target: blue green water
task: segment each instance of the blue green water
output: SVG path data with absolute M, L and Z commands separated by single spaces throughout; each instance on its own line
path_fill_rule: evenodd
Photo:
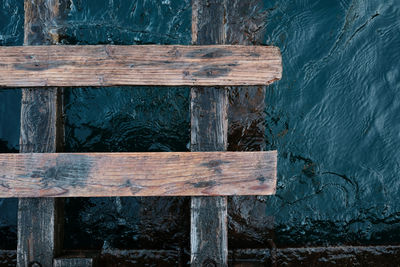
M 302 246 L 355 244 L 400 244 L 400 236 L 400 2 L 395 0 L 286 1 L 265 1 L 254 10 L 254 16 L 265 16 L 263 44 L 278 46 L 282 52 L 284 71 L 282 80 L 267 88 L 265 114 L 266 148 L 279 150 L 278 177 L 278 188 L 275 196 L 259 197 L 240 205 L 240 200 L 232 198 L 233 207 L 240 210 L 240 218 L 232 217 L 230 247 L 267 247 L 269 237 L 279 246 Z M 66 90 L 66 142 L 68 151 L 187 151 L 190 139 L 189 88 L 136 88 L 75 88 Z M 69 199 L 66 206 L 66 235 L 65 247 L 98 248 L 187 248 L 189 233 L 188 198 L 102 198 L 98 199 Z M 73 0 L 63 39 L 63 44 L 191 44 L 191 6 L 189 0 L 98 1 L 94 0 Z M 20 90 L 0 89 L 0 152 L 18 151 L 19 128 Z M 0 45 L 23 45 L 23 6 L 20 0 L 0 0 Z M 0 200 L 0 248 L 16 248 L 16 199 Z

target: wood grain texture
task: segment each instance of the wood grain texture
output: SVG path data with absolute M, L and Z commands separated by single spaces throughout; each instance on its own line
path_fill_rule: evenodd
M 275 264 L 278 266 L 310 266 L 315 267 L 338 266 L 394 266 L 400 257 L 400 246 L 396 245 L 388 246 L 351 246 L 315 247 L 277 248 L 273 250 L 269 248 L 237 249 L 233 249 L 229 250 L 229 266 L 236 267 L 243 267 L 272 266 Z M 185 251 L 173 250 L 108 250 L 108 249 L 98 254 L 98 266 L 121 266 L 126 267 L 149 266 L 186 266 L 185 255 Z M 5 267 L 14 267 L 16 262 L 16 250 L 0 250 L 0 263 Z M 66 251 L 67 255 L 75 257 L 85 254 L 92 254 L 92 251 Z M 277 254 L 275 258 L 271 257 L 273 253 Z
M 228 92 L 223 88 L 217 88 L 213 87 L 211 88 L 197 87 L 191 89 L 191 151 L 225 151 L 227 147 L 227 136 L 228 122 L 227 118 Z
M 227 266 L 228 254 L 227 203 L 227 197 L 194 197 L 191 202 L 191 266 Z
M 63 91 L 57 88 L 37 89 L 23 89 L 21 105 L 21 120 L 20 143 L 20 152 L 25 153 L 40 153 L 62 151 L 64 146 L 64 132 L 63 95 Z
M 268 99 L 266 99 L 266 92 L 275 89 L 264 86 L 256 86 L 240 87 L 230 87 L 228 99 L 229 99 L 228 118 L 228 137 L 228 151 L 261 151 L 265 150 L 269 140 L 265 139 L 266 128 L 272 128 L 265 123 L 266 114 L 265 109 L 268 104 Z M 255 244 L 268 243 L 272 248 L 275 247 L 273 230 L 274 224 L 274 216 L 270 216 L 268 210 L 271 198 L 263 198 L 251 196 L 234 196 L 229 198 L 228 205 L 229 242 L 233 244 L 240 244 L 244 239 Z M 268 15 L 271 9 L 266 8 L 265 1 L 259 0 L 228 0 L 227 5 L 225 19 L 226 42 L 229 44 L 242 45 L 259 45 L 263 43 L 267 35 L 266 30 L 269 21 Z M 275 249 L 273 249 L 270 258 L 273 261 Z M 255 235 L 247 233 L 258 232 Z M 277 266 L 272 263 L 271 266 Z
M 70 0 L 24 0 L 24 10 L 25 14 L 24 19 L 24 45 L 47 45 L 60 43 L 60 34 L 62 34 L 63 28 L 63 24 L 67 16 L 70 4 L 71 4 Z
M 53 267 L 91 267 L 95 266 L 95 260 L 92 258 L 55 258 L 54 261 Z
M 229 101 L 228 116 L 229 120 L 228 133 L 228 150 L 233 151 L 256 151 L 265 150 L 265 100 L 266 86 L 257 86 L 239 87 L 230 88 L 228 97 Z M 264 8 L 264 4 L 262 0 L 231 0 L 226 2 L 225 29 L 226 43 L 238 45 L 261 45 L 266 33 L 267 17 L 269 10 Z
M 227 214 L 227 197 L 193 197 L 191 200 L 191 266 L 227 266 L 228 262 Z M 224 88 L 215 88 L 193 87 L 191 90 L 191 151 L 219 151 L 226 150 L 227 144 L 227 90 Z M 212 44 L 224 44 L 225 40 L 224 31 L 224 1 L 214 0 L 192 0 L 192 40 L 193 44 L 205 45 Z
M 76 197 L 147 196 L 246 195 L 266 195 L 273 194 L 275 190 L 276 152 L 272 152 L 180 152 L 156 153 L 43 153 L 21 154 L 0 154 L 0 198 L 7 197 Z
M 215 266 L 227 266 L 227 197 L 192 197 L 191 202 L 191 266 Z M 204 88 L 200 87 L 191 89 L 191 151 L 222 151 L 226 150 L 227 144 L 227 91 L 223 88 Z
M 31 266 L 32 263 L 38 263 L 42 266 L 51 266 L 54 257 L 61 252 L 62 240 L 61 236 L 63 223 L 63 201 L 52 198 L 20 198 L 18 204 L 18 236 L 17 259 L 17 266 Z
M 45 266 L 51 266 L 54 257 L 61 252 L 63 220 L 63 199 L 46 198 L 36 199 L 24 198 L 18 200 L 18 233 L 17 266 L 29 266 L 35 263 Z M 46 90 L 40 89 L 22 89 L 20 149 L 20 153 L 41 152 L 51 152 L 62 151 L 64 142 L 63 111 L 63 89 L 47 88 Z M 24 45 L 45 45 L 58 43 L 61 21 L 65 18 L 70 0 L 24 0 L 24 7 L 25 11 L 24 40 Z
M 281 56 L 278 48 L 265 46 L 186 46 L 152 45 L 110 46 L 98 45 L 100 46 L 48 46 L 0 47 L 0 86 L 7 87 L 88 86 L 158 85 L 167 86 L 184 86 L 197 85 L 201 86 L 224 85 L 267 85 L 281 78 Z

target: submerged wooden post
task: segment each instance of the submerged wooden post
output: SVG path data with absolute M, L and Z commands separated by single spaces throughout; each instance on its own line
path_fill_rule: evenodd
M 265 127 L 259 127 L 264 126 L 265 116 L 265 100 L 266 86 L 233 86 L 229 92 L 229 102 L 228 115 L 229 119 L 228 134 L 228 150 L 233 151 L 260 151 L 265 150 Z M 265 35 L 265 26 L 267 22 L 267 14 L 264 10 L 262 0 L 227 0 L 225 18 L 226 44 L 245 45 L 253 47 L 262 43 Z
M 261 151 L 265 150 L 266 141 L 265 138 L 265 104 L 266 86 L 248 86 L 244 87 L 233 87 L 229 92 L 229 102 L 228 115 L 229 119 L 228 134 L 228 151 Z M 258 45 L 263 43 L 266 32 L 268 10 L 265 10 L 263 0 L 231 0 L 227 2 L 226 17 L 226 44 L 253 45 Z M 241 212 L 240 206 L 244 206 L 251 207 L 255 210 L 267 211 L 268 201 L 259 201 L 258 198 L 250 196 L 231 196 L 229 203 L 229 219 L 232 220 L 232 225 L 241 220 L 247 220 Z M 263 229 L 257 228 L 263 232 L 263 236 L 268 238 L 271 251 L 271 261 L 273 266 L 276 266 L 276 249 L 272 236 L 274 217 L 268 216 L 264 212 L 259 214 L 256 220 L 248 222 L 244 229 L 252 228 L 256 225 L 262 225 Z
M 22 267 L 29 266 L 52 266 L 54 257 L 59 253 L 62 244 L 61 231 L 63 219 L 62 212 L 62 199 L 47 198 L 19 199 L 18 210 L 18 234 L 17 265 Z M 20 153 L 39 152 L 56 152 L 62 149 L 64 132 L 62 119 L 63 107 L 63 89 L 50 88 L 46 89 L 23 89 L 22 94 L 21 119 Z M 52 44 L 58 41 L 57 29 L 59 20 L 68 1 L 64 0 L 25 0 L 24 4 L 25 10 L 25 45 L 35 45 Z
M 227 266 L 228 254 L 227 223 L 227 197 L 192 197 L 191 202 L 191 266 Z M 227 129 L 228 125 L 227 116 L 227 90 L 224 88 L 211 88 L 193 87 L 191 90 L 191 151 L 222 151 L 227 149 Z M 192 40 L 194 44 L 204 45 L 207 44 L 224 44 L 224 1 L 208 0 L 193 0 L 192 5 Z

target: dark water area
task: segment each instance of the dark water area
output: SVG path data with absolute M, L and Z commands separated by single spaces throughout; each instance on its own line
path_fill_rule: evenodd
M 21 100 L 21 92 L 17 89 L 0 89 L 0 153 L 18 153 L 19 147 L 20 116 Z M 23 11 L 23 1 L 6 1 L 0 0 L 0 46 L 11 45 L 22 45 L 24 32 L 23 29 L 24 22 Z M 0 199 L 0 249 L 15 249 L 17 245 L 17 199 Z
M 275 196 L 248 198 L 230 198 L 229 248 L 270 247 L 272 240 L 279 247 L 335 245 L 353 245 L 400 244 L 400 93 L 400 2 L 395 0 L 303 1 L 265 1 L 253 9 L 255 19 L 266 18 L 261 30 L 265 31 L 263 44 L 279 46 L 283 54 L 283 79 L 267 88 L 265 118 L 257 127 L 265 128 L 265 146 L 267 150 L 277 149 L 279 153 L 277 191 Z M 66 88 L 66 147 L 69 152 L 99 151 L 187 151 L 190 144 L 189 88 L 173 88 L 126 87 L 122 88 Z M 189 246 L 189 198 L 75 198 L 66 200 L 65 248 L 166 248 L 187 250 Z M 73 0 L 61 41 L 65 44 L 191 44 L 191 4 L 189 0 L 162 0 L 126 1 Z M 19 89 L 0 89 L 0 153 L 18 151 L 21 93 Z M 23 5 L 21 0 L 0 0 L 0 45 L 23 45 Z M 16 217 L 17 201 L 13 199 L 0 199 L 0 249 L 16 249 Z

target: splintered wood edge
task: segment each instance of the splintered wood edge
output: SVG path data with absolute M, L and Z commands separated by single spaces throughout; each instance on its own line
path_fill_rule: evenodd
M 21 197 L 94 197 L 129 196 L 216 196 L 239 195 L 270 195 L 275 193 L 277 156 L 276 150 L 266 152 L 174 152 L 152 153 L 64 153 L 0 154 L 0 198 Z
M 64 46 L 58 45 L 56 46 L 20 46 L 14 47 L 0 46 L 0 87 L 51 87 L 104 86 L 235 86 L 268 85 L 280 79 L 282 75 L 282 59 L 279 48 L 271 46 L 217 45 L 186 46 L 180 45 L 124 45 L 116 46 L 110 45 Z

